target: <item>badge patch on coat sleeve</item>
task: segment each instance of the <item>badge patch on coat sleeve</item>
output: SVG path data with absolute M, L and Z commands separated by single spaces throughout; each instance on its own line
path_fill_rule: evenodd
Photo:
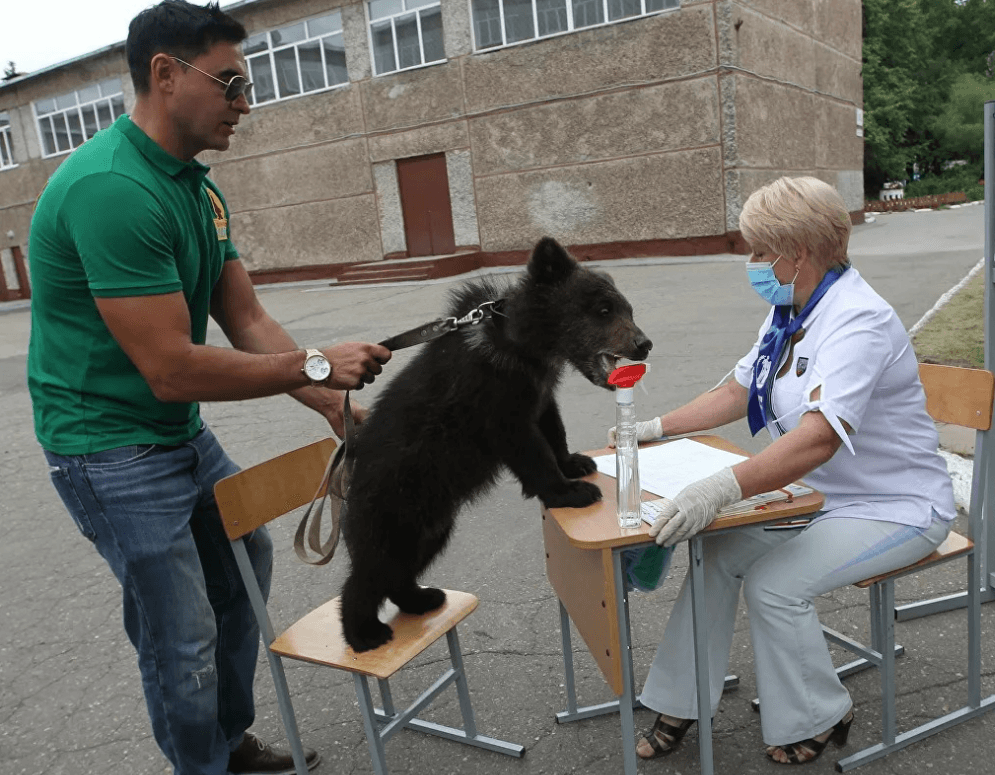
M 806 357 L 799 356 L 797 360 L 796 365 L 795 373 L 797 377 L 801 377 L 805 373 L 807 369 L 809 359 Z

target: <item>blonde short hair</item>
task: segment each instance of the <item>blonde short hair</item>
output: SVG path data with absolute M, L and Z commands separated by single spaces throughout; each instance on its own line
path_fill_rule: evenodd
M 766 248 L 774 253 L 796 257 L 806 250 L 813 261 L 825 270 L 848 264 L 847 248 L 852 226 L 849 214 L 844 201 L 834 187 L 814 177 L 782 177 L 750 194 L 744 206 L 739 219 L 740 229 L 745 240 L 755 250 L 759 247 Z

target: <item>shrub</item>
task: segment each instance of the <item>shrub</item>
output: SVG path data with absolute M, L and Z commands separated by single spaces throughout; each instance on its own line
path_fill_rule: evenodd
M 966 188 L 965 193 L 970 201 L 983 201 L 985 196 L 984 191 L 984 186 L 976 182 L 975 184 Z
M 945 171 L 938 175 L 927 174 L 919 180 L 911 181 L 905 190 L 904 197 L 909 198 L 929 195 L 963 191 L 970 201 L 984 199 L 984 188 L 979 182 L 983 175 L 983 162 L 970 164 L 957 166 Z

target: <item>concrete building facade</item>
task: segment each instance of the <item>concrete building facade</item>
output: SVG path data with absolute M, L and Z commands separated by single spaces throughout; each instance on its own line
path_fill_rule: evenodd
M 814 174 L 837 187 L 855 214 L 863 210 L 862 157 L 861 0 L 404 0 L 249 0 L 226 7 L 250 32 L 245 48 L 256 105 L 240 122 L 228 153 L 203 153 L 232 211 L 232 236 L 248 268 L 260 277 L 338 276 L 353 265 L 444 254 L 479 263 L 519 263 L 539 236 L 552 235 L 583 258 L 723 252 L 738 247 L 738 214 L 749 192 L 783 174 Z M 26 245 L 33 202 L 69 149 L 135 101 L 121 44 L 0 84 L 0 249 Z

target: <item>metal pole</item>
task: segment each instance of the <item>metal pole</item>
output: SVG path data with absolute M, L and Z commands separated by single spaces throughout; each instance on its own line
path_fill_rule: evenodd
M 995 311 L 993 307 L 992 288 L 995 277 L 995 198 L 991 190 L 995 182 L 995 101 L 987 101 L 984 106 L 984 129 L 985 233 L 984 348 L 984 368 L 991 371 L 995 362 Z M 995 581 L 990 574 L 995 565 L 995 541 L 991 540 L 991 517 L 990 510 L 994 493 L 990 492 L 995 485 L 993 478 L 991 446 L 991 431 L 979 433 L 980 449 L 976 449 L 976 455 L 981 457 L 981 469 L 986 475 L 987 485 L 979 518 L 974 523 L 976 531 L 972 538 L 976 544 L 983 590 L 990 591 L 995 585 Z

